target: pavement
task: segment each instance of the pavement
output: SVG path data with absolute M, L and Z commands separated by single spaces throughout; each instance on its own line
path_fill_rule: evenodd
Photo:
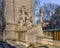
M 54 40 L 53 45 L 58 48 L 60 48 L 60 41 L 58 41 Z
M 50 47 L 48 48 L 60 48 L 60 41 L 55 40 L 51 41 L 44 42 L 46 41 L 44 39 L 43 44 L 48 44 L 46 45 Z
M 60 41 L 53 40 L 55 41 L 52 42 L 51 41 L 49 45 L 46 45 L 50 48 L 60 48 Z M 50 44 L 52 43 L 52 45 Z
M 38 48 L 57 48 L 57 47 L 50 45 L 40 45 L 40 47 L 35 47 Z M 22 42 L 17 42 L 15 43 L 20 44 L 28 46 L 30 44 L 26 44 Z
M 10 43 L 12 45 L 18 47 L 18 48 L 27 48 L 30 44 L 29 43 L 25 43 L 25 42 L 14 42 L 14 41 L 8 41 L 8 43 Z M 60 48 L 60 41 L 53 41 L 53 42 L 51 42 L 50 44 L 46 45 L 46 48 L 48 47 L 48 48 Z M 45 48 L 45 47 L 39 47 L 39 48 Z M 50 45 L 50 44 L 53 43 L 53 45 Z M 42 45 L 42 46 L 45 46 L 45 45 Z M 5 46 L 6 46 L 6 45 Z

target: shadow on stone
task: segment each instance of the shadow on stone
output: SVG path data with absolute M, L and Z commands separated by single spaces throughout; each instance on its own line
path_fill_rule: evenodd
M 50 48 L 47 46 L 38 46 L 40 47 L 36 47 L 39 48 Z

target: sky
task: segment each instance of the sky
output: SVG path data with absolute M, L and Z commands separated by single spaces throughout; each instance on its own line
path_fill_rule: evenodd
M 35 0 L 35 16 L 36 16 L 35 20 L 38 21 L 40 17 L 39 16 L 39 10 L 41 5 L 43 5 L 43 3 L 52 3 L 60 5 L 60 0 Z M 0 9 L 2 5 L 2 0 L 0 0 Z
M 0 6 L 2 6 L 2 0 L 0 0 Z
M 2 0 L 0 0 L 0 10 L 2 7 Z
M 35 20 L 38 21 L 40 17 L 39 16 L 39 11 L 41 5 L 42 7 L 43 3 L 53 3 L 59 5 L 60 5 L 60 0 L 35 0 L 35 16 L 36 16 Z

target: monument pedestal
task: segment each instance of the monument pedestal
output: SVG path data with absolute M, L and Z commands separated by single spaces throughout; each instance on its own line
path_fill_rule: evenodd
M 16 39 L 16 35 L 15 30 L 17 23 L 13 22 L 7 22 L 6 25 L 6 27 L 3 34 L 3 40 L 15 40 Z

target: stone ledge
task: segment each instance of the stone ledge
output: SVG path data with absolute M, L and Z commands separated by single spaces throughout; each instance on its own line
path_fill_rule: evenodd
M 17 48 L 22 48 L 22 46 L 19 45 L 12 41 L 8 40 L 6 42 L 10 44 L 12 46 L 13 46 Z M 24 48 L 25 47 L 23 47 L 23 48 Z
M 10 24 L 17 25 L 17 22 L 7 22 L 5 23 Z

